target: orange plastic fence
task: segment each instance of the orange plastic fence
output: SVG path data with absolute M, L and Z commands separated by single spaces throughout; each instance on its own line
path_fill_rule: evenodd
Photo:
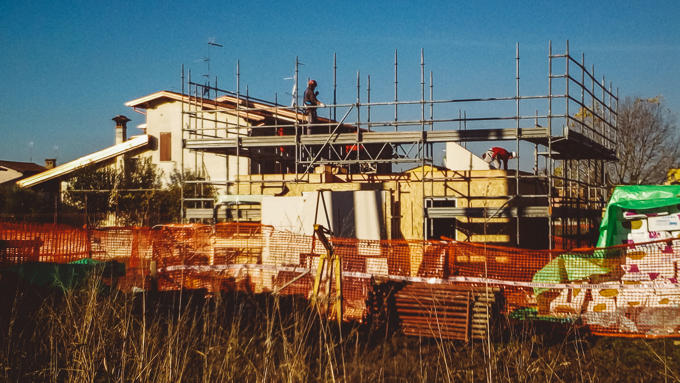
M 569 251 L 530 250 L 469 243 L 438 241 L 372 241 L 332 237 L 333 250 L 341 257 L 343 273 L 343 299 L 345 319 L 363 320 L 368 311 L 366 304 L 376 279 L 464 285 L 501 287 L 506 300 L 505 313 L 517 320 L 546 320 L 586 325 L 597 334 L 622 336 L 655 337 L 680 336 L 680 286 L 678 279 L 680 240 L 671 238 L 649 243 L 623 245 L 606 249 L 581 249 Z M 319 258 L 326 250 L 318 239 L 277 230 L 257 224 L 171 225 L 153 228 L 106 228 L 88 229 L 49 225 L 0 223 L 0 254 L 4 267 L 32 261 L 65 263 L 88 257 L 103 261 L 115 259 L 126 263 L 128 272 L 118 283 L 125 288 L 151 289 L 149 270 L 151 261 L 155 261 L 158 275 L 157 285 L 160 290 L 205 289 L 210 292 L 237 290 L 310 296 Z
M 30 261 L 36 261 L 60 263 L 66 263 L 88 257 L 90 243 L 88 239 L 88 231 L 63 225 L 49 225 L 26 223 L 8 223 L 0 222 L 0 253 L 2 265 L 6 267 Z

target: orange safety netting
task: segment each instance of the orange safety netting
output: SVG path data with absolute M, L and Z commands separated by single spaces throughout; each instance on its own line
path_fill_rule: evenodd
M 630 244 L 604 249 L 581 249 L 566 251 L 530 250 L 451 241 L 362 240 L 331 237 L 332 250 L 340 256 L 343 276 L 342 294 L 345 319 L 363 319 L 368 313 L 367 303 L 376 280 L 391 280 L 474 286 L 501 287 L 506 303 L 503 310 L 511 318 L 519 320 L 546 320 L 584 325 L 596 334 L 649 337 L 680 336 L 680 286 L 678 279 L 680 240 L 672 238 L 643 244 Z M 118 281 L 123 288 L 150 289 L 152 260 L 158 276 L 155 286 L 160 290 L 205 289 L 209 292 L 236 290 L 258 293 L 273 292 L 310 297 L 320 257 L 327 250 L 317 238 L 295 234 L 256 224 L 169 225 L 152 228 L 104 228 L 88 229 L 51 225 L 0 223 L 0 260 L 5 267 L 32 261 L 64 263 L 86 258 L 105 261 L 116 260 L 127 264 L 127 274 Z M 322 278 L 320 291 L 324 292 L 326 281 Z

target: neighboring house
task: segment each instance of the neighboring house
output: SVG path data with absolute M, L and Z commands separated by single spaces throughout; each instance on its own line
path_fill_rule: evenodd
M 12 185 L 17 181 L 21 180 L 44 171 L 49 168 L 30 162 L 20 162 L 0 160 L 0 186 Z M 46 160 L 46 164 L 53 164 L 53 160 Z
M 183 163 L 185 169 L 196 170 L 203 179 L 218 183 L 225 183 L 227 177 L 233 180 L 233 175 L 237 174 L 237 165 L 241 174 L 250 174 L 251 162 L 247 157 L 240 157 L 237 161 L 236 156 L 209 152 L 198 153 L 183 148 L 183 121 L 189 121 L 185 114 L 190 112 L 190 106 L 198 102 L 195 98 L 168 91 L 162 91 L 125 103 L 136 110 L 146 115 L 146 123 L 138 126 L 145 134 L 127 138 L 127 124 L 130 120 L 124 116 L 117 116 L 112 119 L 116 122 L 115 145 L 74 160 L 43 172 L 22 180 L 16 184 L 25 187 L 32 187 L 51 180 L 67 181 L 75 171 L 93 163 L 103 166 L 119 166 L 126 157 L 149 158 L 164 175 L 164 180 L 167 184 L 175 170 L 180 171 Z M 224 97 L 212 102 L 213 109 L 221 113 L 215 115 L 213 123 L 217 125 L 224 131 L 224 126 L 235 126 L 225 138 L 237 136 L 237 129 L 244 135 L 250 125 L 272 117 L 273 113 L 239 113 L 235 111 L 237 98 Z M 194 130 L 210 136 L 208 121 L 198 126 Z M 289 121 L 296 117 L 294 113 L 277 117 Z M 209 109 L 204 100 L 200 99 L 203 109 Z
M 56 159 L 45 159 L 45 167 L 34 163 L 6 161 L 0 161 L 0 188 L 8 188 L 19 184 L 23 181 L 50 170 L 55 167 Z M 60 197 L 60 186 L 58 180 L 49 180 L 49 181 L 34 185 L 30 188 L 39 193 L 47 201 L 58 201 Z

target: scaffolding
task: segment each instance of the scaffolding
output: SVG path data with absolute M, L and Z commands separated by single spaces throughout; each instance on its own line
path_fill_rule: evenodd
M 584 54 L 579 62 L 570 53 L 567 40 L 565 53 L 554 54 L 550 41 L 548 60 L 548 93 L 541 95 L 523 95 L 520 91 L 520 49 L 516 46 L 516 93 L 503 97 L 435 100 L 432 71 L 427 86 L 424 54 L 421 50 L 420 100 L 399 100 L 398 54 L 395 50 L 394 69 L 394 99 L 389 101 L 372 101 L 370 76 L 367 76 L 363 101 L 361 75 L 357 71 L 356 102 L 342 103 L 337 101 L 336 60 L 333 66 L 333 103 L 318 109 L 319 121 L 308 125 L 304 112 L 310 108 L 300 104 L 295 90 L 291 107 L 280 104 L 277 96 L 273 102 L 256 99 L 241 91 L 239 64 L 236 75 L 236 92 L 219 89 L 216 79 L 213 86 L 195 82 L 182 71 L 182 140 L 188 155 L 198 156 L 208 152 L 224 156 L 227 173 L 222 181 L 200 179 L 186 182 L 207 183 L 223 187 L 227 194 L 240 190 L 240 183 L 257 181 L 243 179 L 241 159 L 249 159 L 249 174 L 282 174 L 280 182 L 307 182 L 317 165 L 333 165 L 355 174 L 377 174 L 394 173 L 393 166 L 417 165 L 421 167 L 423 235 L 427 236 L 428 226 L 434 218 L 507 218 L 516 221 L 516 243 L 520 245 L 520 227 L 523 219 L 543 218 L 548 226 L 549 247 L 577 247 L 593 243 L 587 231 L 596 228 L 607 200 L 606 169 L 608 163 L 616 161 L 618 89 L 615 93 L 602 76 L 601 83 L 586 66 Z M 495 142 L 512 142 L 520 158 L 533 147 L 533 170 L 520 171 L 520 160 L 504 177 L 514 182 L 514 191 L 503 197 L 506 201 L 499 207 L 456 207 L 435 203 L 441 196 L 429 195 L 427 185 L 435 181 L 434 172 L 427 174 L 427 165 L 435 166 L 435 146 L 448 143 Z M 546 185 L 529 194 L 520 192 L 522 181 Z M 299 61 L 295 58 L 295 89 L 299 89 Z M 184 198 L 182 203 L 208 202 L 207 198 Z M 303 134 L 307 126 L 315 130 L 314 134 Z M 223 113 L 235 118 L 224 118 Z

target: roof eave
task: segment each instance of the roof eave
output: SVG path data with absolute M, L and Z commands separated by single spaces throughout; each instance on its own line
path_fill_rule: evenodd
M 149 135 L 136 136 L 122 143 L 99 151 L 45 171 L 26 178 L 16 182 L 19 187 L 30 187 L 51 180 L 58 178 L 91 164 L 105 161 L 133 150 L 141 148 L 149 144 Z

